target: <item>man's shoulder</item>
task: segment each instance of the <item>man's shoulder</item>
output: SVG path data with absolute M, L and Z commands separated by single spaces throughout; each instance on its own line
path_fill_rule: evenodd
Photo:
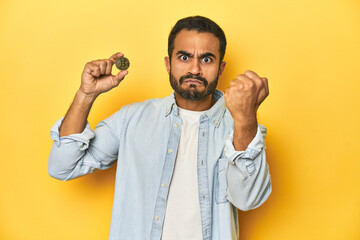
M 170 97 L 172 96 L 168 96 L 164 98 L 153 98 L 140 102 L 135 102 L 125 106 L 123 107 L 128 108 L 128 110 L 134 111 L 145 110 L 151 108 L 161 108 L 165 107 L 170 100 Z
M 162 98 L 154 98 L 139 102 L 135 102 L 124 106 L 114 114 L 114 115 L 118 117 L 126 115 L 126 116 L 143 115 L 152 115 L 157 114 L 161 112 L 165 112 L 168 105 L 171 104 L 172 99 L 172 95 Z
M 166 107 L 171 101 L 171 95 L 164 98 L 154 98 L 150 99 L 140 102 L 135 102 L 124 106 L 120 109 L 104 120 L 107 123 L 112 125 L 123 124 L 126 122 L 135 120 L 136 119 L 137 121 L 141 119 L 146 121 L 150 119 L 156 120 L 158 119 L 153 119 L 164 115 L 165 117 Z

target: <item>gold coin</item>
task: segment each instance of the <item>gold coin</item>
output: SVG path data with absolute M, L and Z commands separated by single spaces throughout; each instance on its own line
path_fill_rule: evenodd
M 120 70 L 124 70 L 128 69 L 130 64 L 129 60 L 125 57 L 121 57 L 117 59 L 116 63 L 116 67 Z

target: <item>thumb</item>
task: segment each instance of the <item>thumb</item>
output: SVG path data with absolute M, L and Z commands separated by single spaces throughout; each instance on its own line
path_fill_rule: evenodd
M 120 71 L 117 75 L 113 76 L 115 77 L 113 78 L 116 83 L 119 84 L 124 78 L 128 73 L 128 71 L 126 70 L 124 71 Z

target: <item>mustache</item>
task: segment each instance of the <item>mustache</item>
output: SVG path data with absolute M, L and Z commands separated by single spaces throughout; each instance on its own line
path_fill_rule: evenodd
M 204 84 L 205 88 L 208 84 L 208 81 L 204 78 L 198 75 L 193 74 L 189 73 L 188 74 L 180 77 L 179 82 L 180 86 L 186 79 L 196 79 L 200 81 Z

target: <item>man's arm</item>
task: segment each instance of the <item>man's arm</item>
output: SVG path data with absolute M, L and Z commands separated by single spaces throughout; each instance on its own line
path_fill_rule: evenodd
M 82 74 L 80 90 L 79 88 L 72 103 L 62 123 L 59 131 L 60 133 L 60 137 L 82 132 L 85 128 L 91 107 L 96 98 L 102 93 L 106 92 L 115 87 L 122 81 L 129 71 L 122 71 L 115 75 L 111 75 L 111 69 L 117 58 L 122 57 L 123 53 L 117 53 L 106 59 L 92 61 L 86 64 Z
M 256 113 L 260 105 L 269 94 L 268 82 L 266 78 L 261 78 L 255 73 L 251 71 L 246 71 L 245 74 L 238 75 L 237 78 L 231 81 L 230 86 L 226 91 L 225 96 L 225 102 L 227 107 L 231 114 L 234 121 L 234 132 L 226 141 L 225 153 L 229 163 L 227 170 L 227 198 L 238 208 L 242 210 L 247 210 L 255 208 L 261 205 L 268 197 L 271 191 L 271 181 L 265 153 L 265 143 L 266 129 L 257 123 Z
M 234 146 L 237 151 L 245 150 L 248 145 L 255 136 L 257 129 L 257 122 L 256 113 L 260 105 L 269 94 L 268 81 L 266 78 L 260 78 L 255 72 L 247 70 L 244 74 L 241 74 L 235 79 L 230 82 L 230 87 L 227 88 L 225 94 L 225 100 L 226 106 L 230 112 L 234 121 Z
M 87 118 L 93 103 L 98 95 L 111 89 L 118 85 L 128 72 L 124 71 L 120 72 L 116 75 L 111 75 L 111 69 L 117 58 L 123 56 L 120 52 L 110 57 L 109 59 L 97 60 L 87 63 L 82 74 L 81 85 L 65 117 L 57 122 L 51 129 L 51 137 L 54 141 L 50 152 L 48 169 L 50 176 L 62 180 L 70 180 L 95 171 L 108 168 L 113 165 L 117 158 L 118 148 L 119 141 L 116 134 L 119 130 L 118 125 L 118 120 L 123 111 L 122 110 L 98 124 L 94 132 L 90 128 L 87 122 Z

